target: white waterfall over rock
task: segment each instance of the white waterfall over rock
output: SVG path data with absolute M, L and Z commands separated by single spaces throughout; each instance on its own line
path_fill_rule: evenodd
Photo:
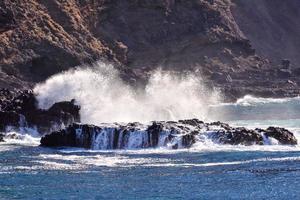
M 44 146 L 62 146 L 81 147 L 89 149 L 98 150 L 123 149 L 132 149 L 151 148 L 162 147 L 175 149 L 182 148 L 188 148 L 198 142 L 205 142 L 209 140 L 215 143 L 221 144 L 240 145 L 263 145 L 278 144 L 297 145 L 297 140 L 293 134 L 286 129 L 270 127 L 267 129 L 256 129 L 252 130 L 241 127 L 231 127 L 227 124 L 219 122 L 209 123 L 205 123 L 196 119 L 189 120 L 169 121 L 153 122 L 152 126 L 138 123 L 120 124 L 103 124 L 99 126 L 74 124 L 62 130 L 43 137 L 40 143 Z

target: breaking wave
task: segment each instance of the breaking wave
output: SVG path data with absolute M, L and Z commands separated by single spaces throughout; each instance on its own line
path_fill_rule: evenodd
M 216 105 L 210 107 L 210 112 L 218 114 L 215 116 L 215 120 L 227 121 L 244 120 L 281 120 L 300 119 L 300 97 L 288 98 L 262 98 L 246 95 L 246 96 L 238 100 L 234 103 L 223 103 Z
M 83 123 L 99 124 L 105 122 L 131 122 L 135 121 L 144 122 L 148 122 L 154 120 L 174 120 L 192 118 L 206 119 L 208 116 L 208 108 L 210 104 L 216 104 L 219 100 L 219 96 L 217 91 L 208 91 L 200 77 L 193 74 L 174 75 L 174 73 L 157 70 L 153 72 L 144 88 L 135 88 L 123 82 L 120 77 L 118 72 L 112 65 L 98 62 L 91 68 L 80 68 L 56 75 L 50 78 L 44 83 L 37 85 L 34 90 L 41 108 L 48 108 L 57 101 L 68 101 L 75 98 L 77 102 L 81 107 L 81 115 Z

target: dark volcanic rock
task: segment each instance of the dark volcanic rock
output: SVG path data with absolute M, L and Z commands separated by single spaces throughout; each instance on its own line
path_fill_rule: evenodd
M 226 130 L 221 130 L 216 132 L 212 134 L 212 138 L 216 141 L 222 144 L 241 145 L 252 145 L 256 144 L 259 145 L 263 145 L 263 137 L 257 132 L 253 130 L 249 130 L 245 128 L 234 128 L 236 129 Z
M 6 126 L 12 126 L 17 128 L 21 126 L 36 127 L 40 133 L 47 133 L 55 129 L 59 129 L 61 124 L 67 125 L 71 124 L 75 122 L 80 122 L 80 118 L 79 113 L 80 107 L 74 104 L 74 100 L 67 102 L 62 102 L 56 103 L 51 107 L 47 110 L 44 110 L 37 108 L 37 101 L 34 95 L 31 91 L 21 91 L 13 93 L 7 90 L 0 90 L 0 130 L 4 131 Z
M 162 130 L 163 132 L 163 124 L 154 122 L 147 130 L 147 132 L 148 132 L 150 136 L 149 138 L 150 146 L 154 146 L 153 147 L 157 146 L 159 139 L 159 137 Z
M 20 115 L 15 112 L 6 112 L 0 111 L 0 131 L 5 131 L 6 127 L 8 126 L 12 126 L 16 127 L 19 126 L 20 119 Z
M 41 146 L 56 147 L 62 146 L 79 147 L 90 149 L 125 149 L 163 147 L 167 147 L 175 149 L 180 148 L 189 148 L 198 141 L 201 142 L 205 136 L 205 138 L 220 144 L 241 145 L 263 145 L 264 141 L 263 136 L 276 138 L 281 144 L 289 144 L 296 145 L 297 141 L 292 133 L 284 129 L 276 128 L 270 128 L 266 130 L 251 130 L 244 128 L 234 128 L 226 124 L 220 122 L 210 123 L 204 123 L 196 119 L 190 120 L 181 120 L 177 122 L 153 122 L 153 124 L 148 126 L 137 123 L 130 123 L 125 125 L 117 124 L 103 124 L 99 126 L 75 124 L 71 125 L 67 128 L 44 136 L 41 140 Z
M 0 142 L 4 142 L 4 134 L 0 133 Z
M 41 144 L 42 146 L 53 147 L 59 147 L 63 146 L 76 147 L 76 134 L 69 133 L 68 130 L 68 129 L 57 132 L 52 132 L 51 135 L 45 135 L 41 140 Z
M 293 134 L 289 131 L 283 128 L 275 127 L 268 127 L 270 128 L 266 129 L 265 136 L 270 137 L 272 137 L 278 140 L 281 144 L 288 145 L 295 145 L 297 144 L 297 140 Z

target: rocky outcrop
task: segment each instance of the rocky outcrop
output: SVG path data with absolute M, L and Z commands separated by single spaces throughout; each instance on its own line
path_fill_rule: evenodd
M 0 130 L 3 131 L 9 126 L 17 128 L 22 127 L 32 127 L 37 129 L 41 134 L 48 133 L 56 129 L 60 129 L 62 124 L 66 126 L 75 122 L 80 122 L 80 117 L 79 113 L 80 107 L 74 104 L 74 100 L 69 102 L 60 102 L 53 105 L 47 110 L 39 109 L 37 106 L 37 101 L 34 95 L 31 91 L 22 91 L 13 93 L 7 90 L 0 90 L 0 94 L 1 99 L 0 104 Z
M 293 134 L 287 130 L 283 128 L 273 127 L 269 127 L 269 128 L 265 130 L 265 136 L 267 137 L 271 137 L 277 139 L 282 144 L 291 145 L 295 145 L 297 144 L 297 140 Z
M 11 86 L 10 79 L 13 83 L 13 78 L 17 78 L 25 82 L 34 82 L 43 80 L 51 75 L 83 63 L 88 63 L 101 58 L 112 57 L 110 50 L 103 45 L 101 41 L 95 38 L 88 29 L 78 6 L 76 1 L 47 1 L 31 0 L 27 1 L 17 0 L 5 0 L 0 2 L 0 23 L 1 27 L 0 48 L 0 65 L 2 69 L 3 75 L 8 75 L 7 84 L 12 87 L 24 87 L 20 85 Z
M 4 142 L 4 137 L 5 135 L 1 133 L 0 134 L 0 142 Z
M 243 12 L 243 4 L 254 5 L 260 4 L 272 6 L 273 2 L 263 1 L 249 1 L 245 2 L 225 0 L 192 0 L 187 2 L 179 0 L 156 0 L 152 1 L 140 0 L 136 1 L 130 0 L 115 1 L 111 0 L 88 1 L 84 0 L 71 0 L 67 1 L 57 0 L 48 1 L 32 0 L 2 0 L 0 4 L 0 87 L 25 89 L 29 88 L 35 83 L 44 80 L 50 76 L 80 64 L 93 62 L 100 59 L 108 60 L 116 65 L 120 69 L 122 77 L 133 84 L 144 83 L 150 72 L 158 66 L 170 70 L 196 70 L 206 79 L 208 85 L 220 87 L 225 94 L 228 100 L 233 100 L 246 94 L 254 94 L 258 96 L 271 97 L 298 96 L 299 92 L 300 76 L 282 71 L 285 66 L 275 66 L 266 59 L 260 56 L 267 37 L 258 36 L 264 39 L 263 43 L 252 35 L 265 28 L 247 28 L 247 20 L 251 21 L 256 15 L 247 16 L 247 12 Z M 273 25 L 275 29 L 280 26 L 282 31 L 286 26 L 283 36 L 299 36 L 298 25 L 282 20 L 284 22 Z M 283 1 L 277 0 L 272 12 L 271 19 L 261 14 L 258 23 L 261 18 L 274 21 L 276 17 L 281 4 L 285 6 L 287 12 L 296 10 Z M 266 49 L 279 49 L 271 46 L 279 43 L 277 39 L 268 42 Z M 283 54 L 277 54 L 280 60 L 284 59 Z M 290 41 L 285 47 L 293 47 Z M 251 9 L 251 12 L 261 12 L 256 9 Z M 256 46 L 259 50 L 257 55 L 255 50 Z
M 212 134 L 211 136 L 213 139 L 215 141 L 222 144 L 239 145 L 254 145 L 252 144 L 262 145 L 263 143 L 263 139 L 262 135 L 258 134 L 257 132 L 253 130 L 249 130 L 245 128 L 231 128 L 228 130 L 219 130 L 213 133 Z
M 15 112 L 10 112 L 0 111 L 0 131 L 5 131 L 6 127 L 10 126 L 17 127 L 19 126 L 20 118 L 19 114 Z
M 97 126 L 82 124 L 75 124 L 71 125 L 65 129 L 46 135 L 41 139 L 41 146 L 50 147 L 59 147 L 63 146 L 72 147 L 78 147 L 90 149 L 129 149 L 144 148 L 167 147 L 175 149 L 180 148 L 188 148 L 197 142 L 202 142 L 205 140 L 210 140 L 219 144 L 242 145 L 261 145 L 265 144 L 265 140 L 270 137 L 276 139 L 281 144 L 293 145 L 297 144 L 297 140 L 292 133 L 284 129 L 271 127 L 265 130 L 251 130 L 244 128 L 235 128 L 221 122 L 211 123 L 205 123 L 196 119 L 190 120 L 181 120 L 177 122 L 170 121 L 166 122 L 155 122 L 151 125 L 145 125 L 137 123 L 121 124 L 104 124 Z

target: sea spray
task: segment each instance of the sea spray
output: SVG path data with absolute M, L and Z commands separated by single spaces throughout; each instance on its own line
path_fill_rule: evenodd
M 198 118 L 203 119 L 208 117 L 208 105 L 217 103 L 219 99 L 218 91 L 209 91 L 205 86 L 201 78 L 191 73 L 178 76 L 171 73 L 160 70 L 154 70 L 143 90 L 138 90 L 122 81 L 117 70 L 110 64 L 99 62 L 93 66 L 86 68 L 78 68 L 54 76 L 50 78 L 43 83 L 36 86 L 34 90 L 41 108 L 48 108 L 56 102 L 74 99 L 81 107 L 81 118 L 83 123 L 99 124 L 105 122 L 131 122 L 133 121 L 146 122 L 153 120 L 172 120 L 192 118 Z

